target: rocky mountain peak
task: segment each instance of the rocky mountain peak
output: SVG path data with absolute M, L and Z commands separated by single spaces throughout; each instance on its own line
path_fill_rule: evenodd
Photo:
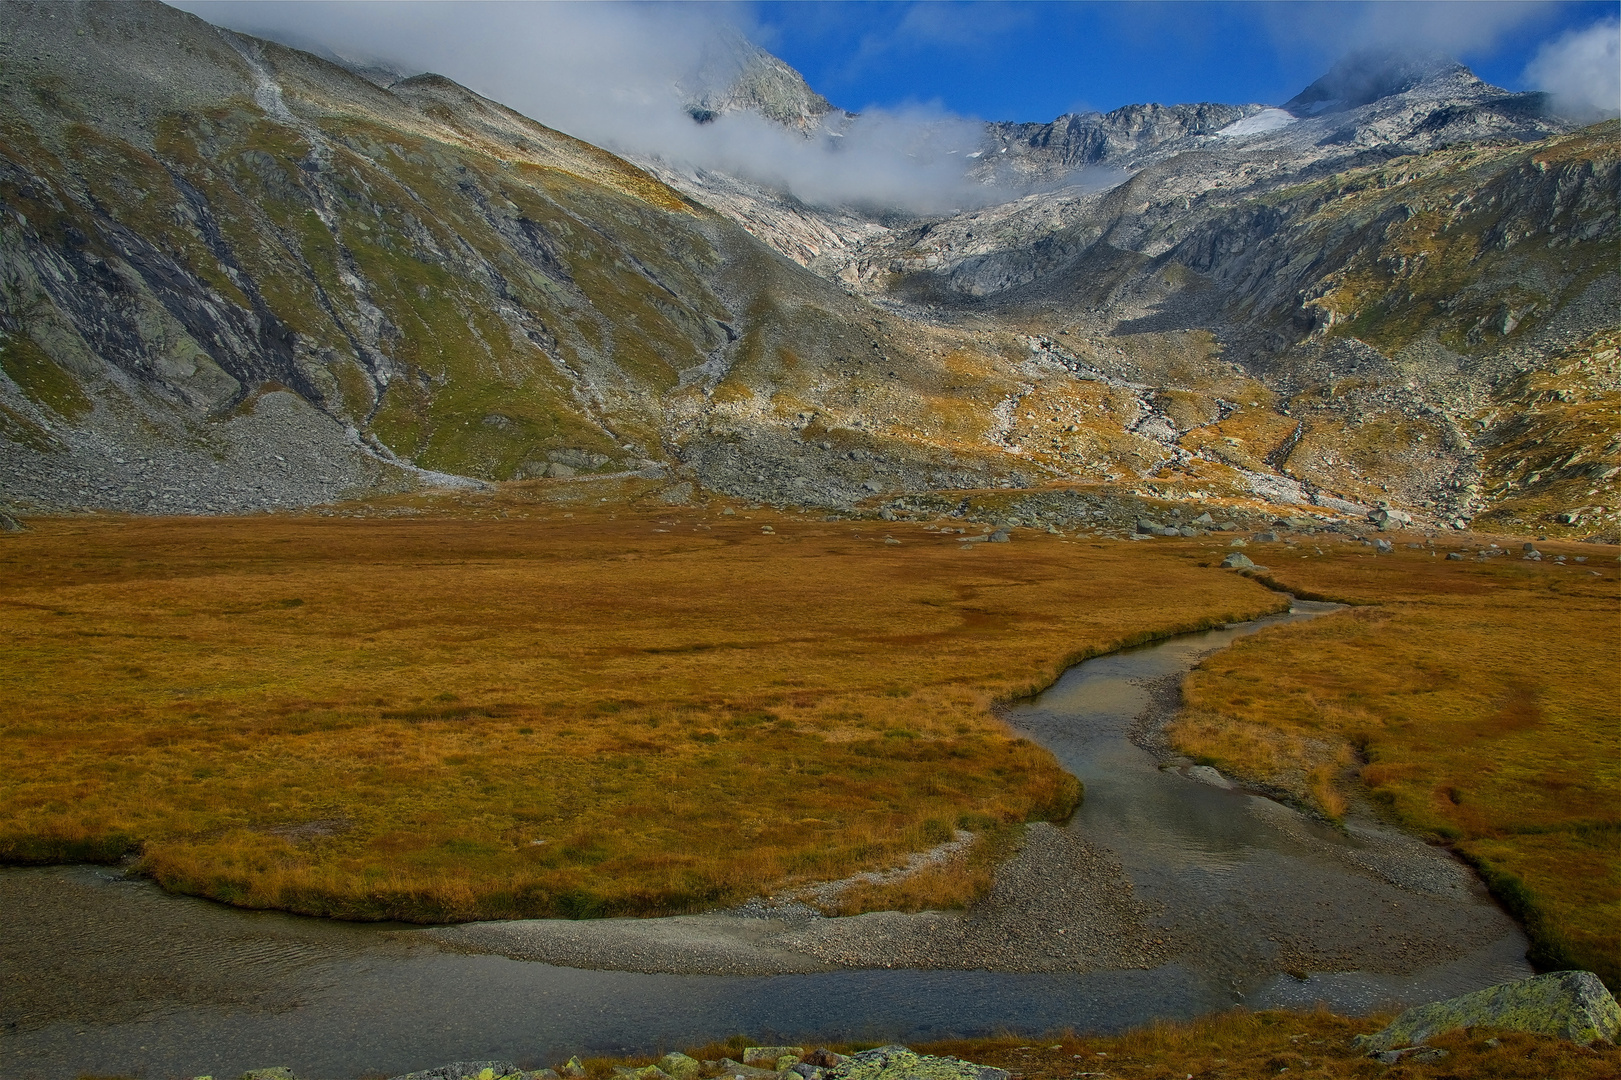
M 1388 49 L 1364 49 L 1348 53 L 1326 73 L 1281 107 L 1298 117 L 1310 116 L 1356 108 L 1428 85 L 1441 95 L 1475 94 L 1485 89 L 1500 94 L 1505 92 L 1489 87 L 1462 64 L 1443 54 L 1431 51 L 1395 51 Z
M 730 28 L 718 33 L 707 43 L 697 69 L 681 85 L 687 111 L 698 123 L 707 123 L 724 114 L 751 111 L 777 123 L 808 132 L 818 127 L 825 116 L 838 111 L 827 99 L 813 90 L 798 71 Z

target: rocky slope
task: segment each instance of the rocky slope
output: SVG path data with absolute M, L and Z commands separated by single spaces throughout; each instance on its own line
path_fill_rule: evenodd
M 1332 519 L 1389 499 L 1431 524 L 1468 523 L 1606 535 L 1616 532 L 1613 348 L 1621 239 L 1617 125 L 1571 131 L 1533 95 L 1509 95 L 1438 59 L 1349 60 L 1285 106 L 1141 106 L 1036 125 L 991 124 L 967 173 L 1008 202 L 932 219 L 808 205 L 757 181 L 651 162 L 631 165 L 430 74 L 397 81 L 229 32 L 158 4 L 7 4 L 0 46 L 0 496 L 17 508 L 210 512 L 307 505 L 367 492 L 632 471 L 667 479 L 666 499 L 702 489 L 785 504 L 1125 525 L 1163 499 L 1200 501 L 1227 518 L 1293 505 Z M 696 123 L 749 109 L 806 134 L 861 120 L 834 109 L 788 67 L 740 39 L 719 49 L 686 89 Z M 1538 432 L 1522 431 L 1526 394 L 1536 398 Z M 1023 504 L 973 492 L 1024 489 Z
M 1617 324 L 1621 131 L 1614 122 L 1579 131 L 1547 111 L 1540 94 L 1508 94 L 1442 57 L 1352 55 L 1281 108 L 1209 106 L 1135 107 L 1037 125 L 991 124 L 976 178 L 1010 190 L 1100 167 L 1120 170 L 1121 184 L 1036 191 L 994 206 L 943 217 L 854 226 L 848 213 L 711 197 L 703 178 L 671 178 L 694 198 L 719 207 L 797 261 L 919 320 L 976 318 L 1022 329 L 1063 364 L 1143 386 L 1130 433 L 1164 432 L 1167 457 L 1150 477 L 1191 465 L 1195 474 L 1219 462 L 1240 470 L 1252 493 L 1330 505 L 1394 501 L 1431 523 L 1465 525 L 1495 504 L 1481 448 L 1505 440 L 1506 396 L 1525 374 L 1577 370 L 1554 357 L 1602 349 Z M 1612 469 L 1615 427 L 1593 426 L 1600 408 L 1552 424 L 1590 433 L 1582 454 L 1598 486 L 1531 518 L 1489 513 L 1495 527 L 1618 532 Z M 1265 436 L 1240 431 L 1224 380 L 1238 373 L 1264 387 Z M 801 238 L 819 221 L 839 221 L 813 242 L 786 242 L 773 230 L 788 221 Z M 1587 383 L 1551 407 L 1603 400 Z

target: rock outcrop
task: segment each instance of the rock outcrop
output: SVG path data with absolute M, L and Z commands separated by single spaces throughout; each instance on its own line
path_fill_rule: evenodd
M 1621 1008 L 1596 975 L 1585 971 L 1563 971 L 1504 984 L 1440 1002 L 1408 1009 L 1387 1027 L 1372 1035 L 1358 1036 L 1353 1045 L 1372 1054 L 1388 1053 L 1423 1043 L 1438 1035 L 1468 1027 L 1496 1028 L 1554 1036 L 1585 1045 L 1600 1040 L 1614 1042 L 1621 1031 Z

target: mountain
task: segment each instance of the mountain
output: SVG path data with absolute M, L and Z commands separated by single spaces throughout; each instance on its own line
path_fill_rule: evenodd
M 963 175 L 992 201 L 949 215 L 809 204 L 757 178 L 616 157 L 431 74 L 399 80 L 221 29 L 159 4 L 5 3 L 0 44 L 0 494 L 17 508 L 212 512 L 309 505 L 373 491 L 633 472 L 668 502 L 703 489 L 786 504 L 1117 527 L 1171 499 L 1259 517 L 1286 506 L 1332 518 L 1390 501 L 1426 521 L 1610 536 L 1617 532 L 1620 134 L 1614 122 L 1576 131 L 1535 95 L 1510 95 L 1437 58 L 1351 57 L 1284 106 L 1144 105 L 1041 124 L 989 124 Z M 816 140 L 863 122 L 831 106 L 788 66 L 739 38 L 720 41 L 682 90 L 696 124 L 748 110 Z
M 708 123 L 730 113 L 749 112 L 808 134 L 821 127 L 826 120 L 849 117 L 843 110 L 838 110 L 809 86 L 801 74 L 778 58 L 748 41 L 738 32 L 727 27 L 707 42 L 697 68 L 681 87 L 687 111 L 697 123 Z
M 671 461 L 676 443 L 704 437 L 710 400 L 752 402 L 748 381 L 785 363 L 819 366 L 883 339 L 864 304 L 769 251 L 741 229 L 610 154 L 546 128 L 435 75 L 416 76 L 384 88 L 311 55 L 231 33 L 159 4 L 7 4 L 0 162 L 0 314 L 5 493 L 23 505 L 208 510 L 303 505 L 369 489 L 520 478 L 569 470 L 636 470 Z

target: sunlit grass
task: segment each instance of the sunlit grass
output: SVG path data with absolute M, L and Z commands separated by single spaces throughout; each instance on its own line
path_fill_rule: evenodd
M 1347 795 L 1365 790 L 1407 827 L 1448 843 L 1479 867 L 1496 895 L 1528 925 L 1539 964 L 1591 968 L 1613 986 L 1621 982 L 1621 731 L 1617 660 L 1621 626 L 1614 548 L 1543 543 L 1547 559 L 1537 564 L 1512 556 L 1458 562 L 1400 545 L 1394 555 L 1375 558 L 1360 545 L 1302 559 L 1313 548 L 1264 547 L 1251 553 L 1286 588 L 1370 605 L 1254 635 L 1210 659 L 1186 681 L 1186 709 L 1170 733 L 1181 749 L 1244 777 L 1281 784 L 1332 817 L 1345 813 Z M 1589 557 L 1588 564 L 1551 562 L 1561 552 Z
M 129 851 L 163 885 L 244 905 L 359 918 L 434 919 L 685 911 L 894 864 L 954 827 L 979 830 L 1068 813 L 1077 788 L 1046 751 L 1012 735 L 989 706 L 1046 684 L 1071 660 L 1143 638 L 1273 610 L 1278 598 L 1235 576 L 1196 565 L 1197 546 L 1076 545 L 1033 534 L 964 553 L 952 540 L 894 523 L 895 546 L 869 525 L 688 511 L 576 513 L 531 504 L 531 521 L 285 519 L 46 521 L 0 545 L 6 696 L 0 722 L 0 861 L 111 859 Z M 918 882 L 933 903 L 961 902 L 984 884 L 980 871 Z
M 1073 1080 L 1078 1077 L 1144 1077 L 1150 1080 L 1252 1080 L 1261 1076 L 1308 1077 L 1317 1080 L 1403 1080 L 1430 1076 L 1469 1080 L 1607 1080 L 1621 1074 L 1621 1048 L 1600 1043 L 1588 1048 L 1555 1038 L 1478 1028 L 1435 1037 L 1426 1044 L 1447 1052 L 1440 1060 L 1426 1063 L 1407 1060 L 1390 1067 L 1352 1047 L 1352 1037 L 1377 1031 L 1392 1018 L 1386 1014 L 1351 1019 L 1326 1012 L 1253 1012 L 1238 1010 L 1183 1022 L 1159 1022 L 1117 1035 L 1053 1032 L 1042 1035 L 1002 1035 L 911 1044 L 920 1053 L 947 1055 L 1004 1069 L 1023 1080 Z M 699 1060 L 740 1059 L 744 1048 L 768 1040 L 738 1036 L 684 1051 Z M 652 1064 L 654 1056 L 625 1059 L 589 1059 L 584 1063 L 591 1080 L 607 1080 L 616 1064 Z M 872 1042 L 837 1042 L 828 1047 L 845 1054 L 873 1047 Z

